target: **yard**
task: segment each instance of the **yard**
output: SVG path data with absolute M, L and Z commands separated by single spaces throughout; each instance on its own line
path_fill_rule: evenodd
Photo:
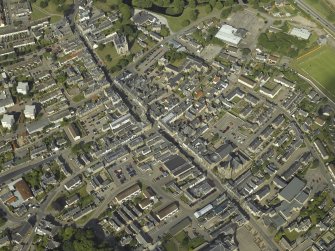
M 324 46 L 319 49 L 317 49 L 298 58 L 293 64 L 294 67 L 304 75 L 305 75 L 313 79 L 325 93 L 333 99 L 335 99 L 335 49 L 328 46 Z

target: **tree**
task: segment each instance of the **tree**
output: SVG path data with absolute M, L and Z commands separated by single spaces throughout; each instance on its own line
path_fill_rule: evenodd
M 209 4 L 210 4 L 212 8 L 214 8 L 217 2 L 217 0 L 209 0 Z
M 190 23 L 191 22 L 187 19 L 186 19 L 182 21 L 182 24 L 184 27 L 189 25 Z
M 196 8 L 195 10 L 191 11 L 190 15 L 190 19 L 193 21 L 195 21 L 198 17 L 199 12 Z
M 106 60 L 109 62 L 113 61 L 112 60 L 112 58 L 110 54 L 109 53 L 106 57 Z
M 166 26 L 162 26 L 160 34 L 164 37 L 165 37 L 169 36 L 170 32 L 170 31 Z
M 231 13 L 232 12 L 232 8 L 230 7 L 228 8 L 226 8 L 222 10 L 221 14 L 221 18 L 225 18 L 224 19 L 228 17 Z
M 205 12 L 208 14 L 213 10 L 211 5 L 209 4 L 208 3 L 205 7 Z
M 242 50 L 242 54 L 245 55 L 245 56 L 250 54 L 251 50 L 248 48 L 243 48 Z
M 130 21 L 131 15 L 131 10 L 129 6 L 126 4 L 122 3 L 119 5 L 119 9 L 122 15 L 122 23 L 128 23 Z
M 40 7 L 42 8 L 46 8 L 48 5 L 48 1 L 44 0 L 40 2 Z
M 197 4 L 196 0 L 189 0 L 188 2 L 188 6 L 191 8 L 195 8 L 197 5 Z
M 98 50 L 100 50 L 100 51 L 104 49 L 105 47 L 105 45 L 103 44 L 99 44 L 98 46 Z
M 215 6 L 216 9 L 221 10 L 223 7 L 224 6 L 221 1 L 218 1 Z

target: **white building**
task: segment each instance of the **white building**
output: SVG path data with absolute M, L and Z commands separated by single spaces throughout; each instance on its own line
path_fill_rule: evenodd
M 26 105 L 25 108 L 24 112 L 25 118 L 28 118 L 33 120 L 34 118 L 35 120 L 35 114 L 36 112 L 35 105 Z
M 217 38 L 229 44 L 237 46 L 240 42 L 243 39 L 237 33 L 238 30 L 230 25 L 224 24 L 220 29 L 215 36 Z
M 15 120 L 14 121 L 14 116 L 12 115 L 4 114 L 4 115 L 1 121 L 3 127 L 9 129 L 11 129 L 14 124 Z
M 18 82 L 17 88 L 17 92 L 20 94 L 27 95 L 29 90 L 29 86 L 28 82 Z
M 307 29 L 301 28 L 293 28 L 290 32 L 289 34 L 297 37 L 301 39 L 308 40 L 311 35 L 311 31 L 310 33 Z

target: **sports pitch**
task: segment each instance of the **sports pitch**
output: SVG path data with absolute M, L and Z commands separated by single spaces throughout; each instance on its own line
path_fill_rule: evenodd
M 333 99 L 335 99 L 335 49 L 327 46 L 322 47 L 314 50 L 302 56 L 295 60 L 294 64 L 295 68 L 299 71 L 304 75 L 312 80 L 327 94 Z

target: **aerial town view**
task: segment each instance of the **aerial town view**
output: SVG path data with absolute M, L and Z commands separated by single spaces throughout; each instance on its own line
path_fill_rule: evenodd
M 335 251 L 335 0 L 0 0 L 0 251 L 42 251 L 46 250 L 73 251 L 143 251 Z

